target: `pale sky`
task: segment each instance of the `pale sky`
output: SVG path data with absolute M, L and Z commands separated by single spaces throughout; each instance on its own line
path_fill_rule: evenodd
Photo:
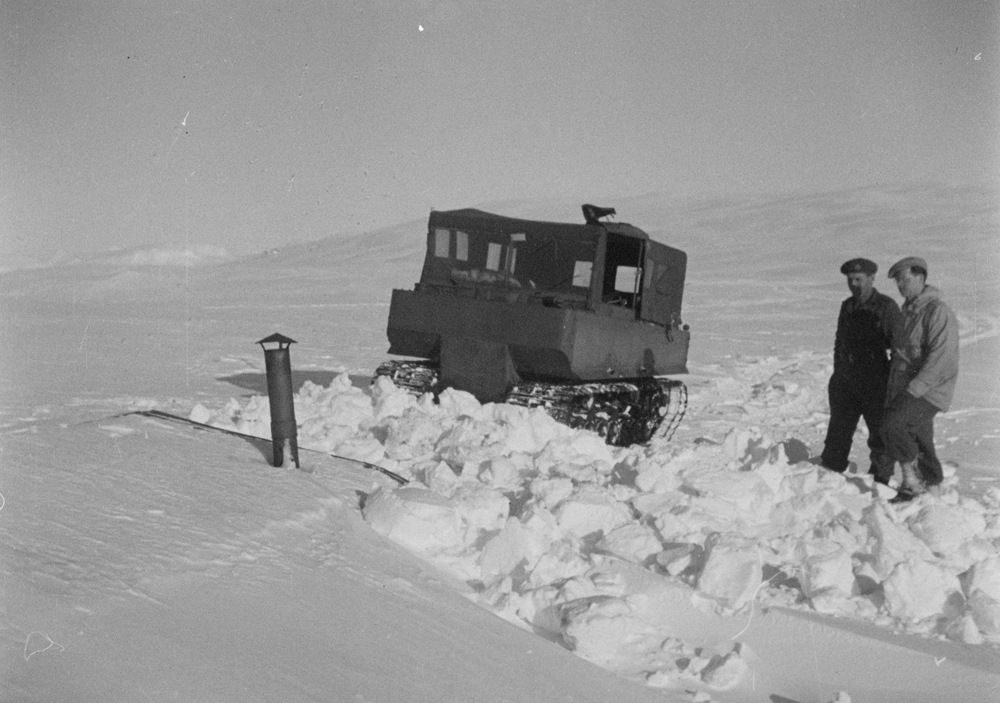
M 582 202 L 653 192 L 689 195 L 800 193 L 915 180 L 998 184 L 1000 169 L 1000 43 L 997 3 L 974 0 L 904 2 L 698 1 L 517 1 L 461 0 L 282 2 L 87 0 L 0 0 L 0 270 L 16 262 L 116 248 L 219 246 L 236 254 L 426 217 L 430 208 L 449 209 L 514 198 L 575 198 Z

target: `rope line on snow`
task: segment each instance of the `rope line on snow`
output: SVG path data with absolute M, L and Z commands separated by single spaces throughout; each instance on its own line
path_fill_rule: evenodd
M 34 654 L 46 651 L 54 646 L 59 648 L 60 651 L 65 651 L 65 647 L 62 645 L 52 640 L 46 633 L 39 631 L 33 631 L 28 634 L 24 647 L 24 660 L 28 661 Z M 34 635 L 40 635 L 48 644 L 44 647 L 34 648 L 29 653 L 28 649 Z

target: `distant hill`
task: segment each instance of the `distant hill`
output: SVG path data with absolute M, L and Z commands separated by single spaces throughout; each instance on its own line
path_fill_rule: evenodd
M 982 187 L 919 184 L 879 186 L 772 198 L 743 196 L 704 198 L 683 198 L 655 193 L 617 199 L 590 199 L 596 204 L 616 207 L 619 221 L 631 222 L 657 239 L 689 252 L 688 301 L 697 306 L 696 287 L 737 279 L 769 279 L 775 284 L 791 280 L 839 284 L 839 264 L 860 255 L 875 260 L 884 272 L 891 262 L 913 253 L 926 257 L 931 267 L 930 278 L 956 299 L 999 307 L 1000 296 L 1000 190 Z M 220 287 L 244 291 L 248 301 L 332 297 L 348 302 L 370 298 L 374 290 L 387 301 L 392 287 L 410 287 L 417 280 L 424 256 L 426 220 L 420 219 L 361 234 L 331 237 L 234 259 L 222 251 L 204 247 L 186 251 L 149 250 L 102 252 L 49 267 L 0 273 L 0 296 L 11 297 L 35 292 L 57 299 L 211 295 Z M 468 205 L 509 216 L 582 223 L 579 201 L 543 199 Z M 64 275 L 65 266 L 74 268 L 73 276 Z

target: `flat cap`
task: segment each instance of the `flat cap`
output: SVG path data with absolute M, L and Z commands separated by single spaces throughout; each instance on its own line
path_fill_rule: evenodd
M 926 261 L 921 257 L 910 256 L 902 259 L 895 263 L 888 271 L 888 278 L 894 278 L 899 272 L 913 267 L 921 269 L 926 274 L 928 270 Z
M 867 259 L 861 258 L 856 258 L 846 262 L 841 266 L 840 271 L 842 274 L 863 273 L 870 275 L 874 275 L 878 269 L 877 264 Z

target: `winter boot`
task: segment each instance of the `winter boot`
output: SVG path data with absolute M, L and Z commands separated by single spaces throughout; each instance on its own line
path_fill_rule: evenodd
M 884 485 L 888 485 L 893 473 L 893 464 L 883 459 L 872 462 L 869 472 L 873 476 L 874 481 Z
M 902 474 L 902 482 L 898 492 L 897 496 L 890 500 L 890 503 L 899 503 L 908 502 L 925 493 L 927 489 L 919 471 L 916 459 L 906 462 L 900 462 L 900 466 Z

